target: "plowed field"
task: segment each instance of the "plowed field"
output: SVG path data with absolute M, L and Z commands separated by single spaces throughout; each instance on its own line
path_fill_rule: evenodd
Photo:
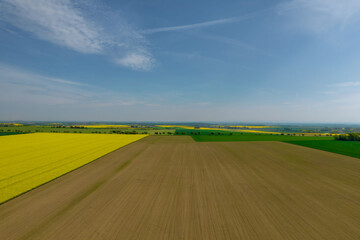
M 113 152 L 81 168 L 10 201 L 0 206 L 0 239 L 122 239 L 207 239 L 272 239 L 276 240 L 307 239 L 334 239 L 349 240 L 360 239 L 360 163 L 359 159 L 281 142 L 225 142 L 199 143 L 186 136 L 171 136 L 167 137 L 148 137 Z

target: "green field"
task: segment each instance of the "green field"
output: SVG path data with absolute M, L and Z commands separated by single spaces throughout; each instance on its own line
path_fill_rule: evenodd
M 276 135 L 268 135 L 264 134 L 260 135 L 252 134 L 243 134 L 241 135 L 192 135 L 192 138 L 197 142 L 225 142 L 248 141 L 280 141 L 294 144 L 335 153 L 360 158 L 360 142 L 344 141 L 336 141 L 331 137 L 320 137 L 298 136 Z
M 360 158 L 360 142 L 356 141 L 321 141 L 313 140 L 315 141 L 287 141 L 290 143 L 298 145 L 317 149 L 335 153 Z
M 230 133 L 233 133 L 235 135 L 239 134 L 239 135 L 243 133 L 237 132 L 233 132 L 229 130 L 204 130 L 196 129 L 192 129 L 174 128 L 176 129 L 175 134 L 178 135 L 209 135 L 212 133 L 216 135 L 230 135 Z M 251 135 L 253 134 L 251 133 L 250 133 Z
M 222 135 L 218 136 L 204 135 L 192 135 L 192 137 L 195 141 L 200 142 L 221 142 L 242 141 L 321 141 L 321 142 L 325 140 L 332 141 L 334 141 L 332 137 L 328 137 L 298 136 L 276 135 L 263 134 L 259 135 L 255 134 L 252 134 L 248 133 L 250 134 L 234 135 Z

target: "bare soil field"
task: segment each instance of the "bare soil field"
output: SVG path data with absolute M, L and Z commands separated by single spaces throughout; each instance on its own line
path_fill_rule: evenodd
M 0 239 L 88 239 L 122 239 L 207 239 L 267 239 L 285 240 L 298 239 L 351 240 L 360 239 L 360 159 L 345 156 L 281 142 L 218 142 L 204 143 L 194 142 L 190 136 L 151 136 L 126 146 L 83 167 L 10 201 L 0 206 Z

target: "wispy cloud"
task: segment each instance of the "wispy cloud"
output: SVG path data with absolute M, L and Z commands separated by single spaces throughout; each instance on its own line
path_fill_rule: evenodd
M 330 85 L 332 87 L 351 87 L 360 86 L 360 82 L 344 82 L 342 83 L 341 83 Z
M 230 23 L 234 22 L 239 21 L 238 18 L 224 18 L 226 19 L 222 19 L 216 20 L 203 22 L 199 23 L 184 25 L 168 27 L 164 27 L 158 28 L 149 29 L 141 31 L 142 33 L 146 34 L 150 34 L 160 32 L 176 31 L 181 30 L 185 30 L 197 28 L 212 26 L 221 24 Z
M 328 31 L 334 28 L 342 28 L 348 24 L 355 19 L 359 17 L 360 9 L 360 1 L 356 0 L 291 0 L 293 1 L 285 2 L 279 5 L 278 10 L 279 14 L 287 16 L 291 18 L 294 23 L 301 27 L 316 33 L 323 33 Z
M 166 27 L 155 28 L 143 30 L 142 29 L 141 33 L 146 34 L 151 34 L 161 32 L 175 31 L 188 30 L 198 28 L 208 27 L 218 25 L 233 23 L 249 19 L 254 17 L 258 15 L 259 13 L 264 12 L 270 10 L 268 9 L 264 9 L 266 10 L 262 10 L 251 13 L 236 17 L 219 19 L 215 20 L 206 21 L 198 23 L 174 26 Z
M 207 34 L 201 33 L 202 34 L 197 34 L 196 36 L 207 39 L 230 45 L 244 49 L 248 50 L 254 53 L 262 55 L 274 57 L 274 55 L 272 55 L 254 46 L 239 40 L 223 36 L 215 35 L 211 34 Z
M 217 58 L 201 54 L 200 52 L 177 52 L 165 51 L 161 51 L 157 53 L 159 54 L 166 55 L 174 58 L 178 60 L 185 61 L 193 60 L 197 61 L 213 63 L 218 64 L 222 64 L 227 66 L 232 65 L 236 66 L 238 68 L 247 69 L 249 69 L 253 70 L 247 66 L 238 64 L 231 61 L 227 61 L 220 58 Z
M 159 54 L 166 55 L 174 58 L 178 60 L 180 59 L 183 60 L 187 61 L 192 60 L 200 60 L 201 62 L 205 61 L 210 62 L 221 64 L 228 64 L 230 63 L 219 58 L 216 58 L 204 55 L 199 52 L 188 52 L 180 51 L 182 52 L 166 51 L 161 51 L 157 53 Z
M 65 105 L 95 107 L 100 107 L 109 106 L 114 107 L 136 105 L 144 105 L 148 106 L 146 101 L 137 99 L 128 95 L 94 86 L 73 81 L 41 75 L 23 70 L 19 68 L 0 63 L 0 101 L 3 103 L 18 103 L 23 105 L 34 104 L 34 106 L 53 105 Z
M 5 0 L 1 5 L 3 17 L 4 20 L 25 31 L 32 33 L 40 39 L 52 42 L 56 44 L 65 46 L 79 52 L 86 53 L 101 53 L 107 41 L 101 38 L 98 26 L 87 21 L 80 11 L 74 8 L 70 1 L 38 0 L 30 0 L 26 1 L 18 0 Z
M 325 93 L 325 94 L 327 98 L 324 104 L 326 104 L 325 109 L 330 109 L 347 110 L 341 114 L 343 114 L 347 115 L 348 114 L 354 114 L 358 115 L 358 116 L 351 118 L 354 119 L 359 119 L 360 115 L 359 117 L 360 105 L 359 106 L 360 98 L 360 94 L 358 90 L 350 86 L 337 86 L 337 87 L 336 91 L 328 92 Z M 354 85 L 356 86 L 360 86 L 360 84 L 358 85 Z M 337 111 L 332 111 L 335 112 L 339 112 Z
M 111 23 L 111 27 L 103 25 L 101 20 L 97 19 L 102 13 L 97 11 L 92 17 L 88 13 L 95 10 L 84 11 L 85 6 L 77 6 L 73 1 L 67 0 L 3 0 L 0 4 L 0 20 L 32 34 L 38 38 L 73 50 L 81 53 L 90 54 L 99 54 L 107 56 L 114 59 L 124 59 L 124 61 L 114 61 L 118 64 L 138 70 L 145 70 L 150 69 L 154 61 L 151 53 L 147 50 L 145 38 L 122 19 Z M 144 60 L 128 64 L 125 60 L 135 55 Z M 122 34 L 116 34 L 119 30 Z

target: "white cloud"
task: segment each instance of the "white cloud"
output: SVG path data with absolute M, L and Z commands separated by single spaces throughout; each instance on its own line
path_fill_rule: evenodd
M 66 0 L 57 1 L 55 0 L 29 0 L 25 1 L 21 0 L 4 0 L 1 5 L 3 17 L 6 21 L 23 30 L 32 33 L 41 39 L 70 48 L 76 51 L 84 53 L 99 53 L 103 51 L 104 41 L 100 35 L 99 28 L 85 19 L 81 12 L 73 7 L 70 1 Z
M 146 41 L 142 35 L 135 30 L 121 18 L 117 18 L 116 21 L 104 23 L 104 19 L 109 19 L 109 12 L 103 13 L 99 9 L 95 10 L 96 5 L 77 6 L 74 1 L 66 0 L 3 0 L 0 4 L 0 21 L 10 24 L 22 30 L 30 33 L 38 38 L 73 50 L 81 53 L 90 54 L 99 54 L 115 58 L 122 58 L 131 52 L 140 56 L 153 62 L 152 56 L 146 48 Z M 143 62 L 139 61 L 139 67 L 136 62 L 131 65 L 123 64 L 121 65 L 135 69 L 143 69 Z M 86 9 L 87 6 L 91 6 L 93 9 Z M 88 15 L 93 11 L 93 16 Z
M 280 15 L 285 15 L 291 18 L 293 22 L 299 26 L 316 33 L 323 33 L 328 31 L 334 28 L 342 28 L 348 24 L 352 21 L 359 17 L 360 9 L 360 0 L 294 0 L 280 4 L 278 9 Z
M 129 67 L 136 70 L 147 70 L 151 69 L 154 64 L 154 62 L 150 55 L 148 56 L 144 54 L 133 53 L 129 53 L 131 54 L 125 55 L 124 57 L 116 59 L 116 63 L 124 66 Z

